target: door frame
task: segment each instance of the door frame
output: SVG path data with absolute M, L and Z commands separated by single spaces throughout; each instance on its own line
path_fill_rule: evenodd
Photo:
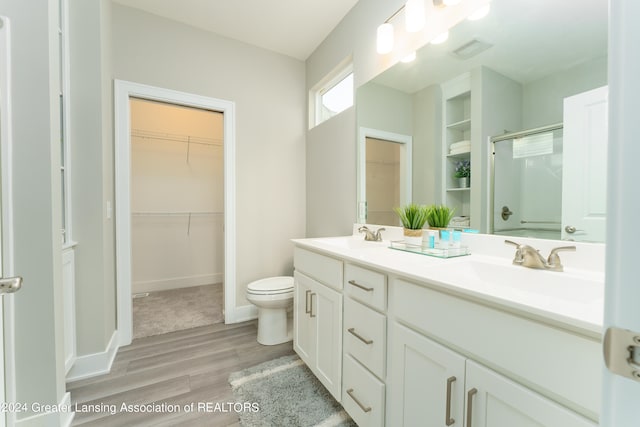
M 1 192 L 0 209 L 1 235 L 0 244 L 0 275 L 4 277 L 15 276 L 13 254 L 14 243 L 13 228 L 13 217 L 12 146 L 11 89 L 10 20 L 6 17 L 0 15 L 0 177 Z M 15 354 L 14 295 L 6 294 L 0 298 L 0 374 L 0 402 L 15 402 L 16 391 L 15 368 Z M 4 415 L 0 415 L 0 427 L 7 425 L 13 425 L 15 421 L 15 413 L 8 411 Z
M 363 127 L 359 127 L 358 131 L 357 152 L 357 209 L 356 218 L 359 223 L 366 223 L 366 142 L 367 138 L 378 139 L 400 144 L 401 148 L 401 174 L 404 172 L 405 181 L 403 187 L 401 184 L 400 202 L 400 206 L 411 202 L 413 198 L 412 193 L 412 136 L 371 128 Z
M 118 344 L 121 346 L 130 344 L 132 339 L 132 271 L 131 234 L 131 173 L 130 108 L 129 99 L 133 97 L 166 103 L 210 110 L 223 113 L 224 134 L 224 323 L 232 323 L 236 321 L 236 230 L 235 123 L 235 102 L 115 79 L 114 84 L 115 168 L 115 213 L 116 235 L 117 323 Z

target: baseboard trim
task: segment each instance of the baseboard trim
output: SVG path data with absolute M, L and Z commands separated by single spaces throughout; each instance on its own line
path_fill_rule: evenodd
M 109 373 L 118 349 L 118 334 L 115 330 L 112 335 L 105 351 L 77 357 L 73 366 L 66 377 L 66 381 L 74 381 Z
M 230 316 L 225 316 L 225 323 L 238 323 L 255 319 L 258 317 L 258 310 L 256 306 L 252 304 L 237 307 L 230 313 Z
M 36 427 L 54 425 L 65 427 L 70 427 L 75 415 L 71 404 L 70 393 L 66 392 L 56 407 L 56 411 L 41 412 L 25 418 L 15 420 L 14 427 Z
M 168 279 L 164 279 L 145 281 L 132 282 L 132 294 L 147 292 L 153 292 L 197 286 L 219 283 L 223 282 L 224 277 L 222 273 L 216 273 L 212 274 L 179 277 Z

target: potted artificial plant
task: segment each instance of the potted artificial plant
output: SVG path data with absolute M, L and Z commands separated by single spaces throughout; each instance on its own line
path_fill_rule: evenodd
M 452 209 L 444 205 L 433 205 L 428 208 L 427 219 L 428 224 L 430 229 L 443 229 L 447 227 L 453 215 L 456 208 Z
M 468 188 L 470 185 L 470 160 L 462 160 L 458 162 L 457 161 L 454 176 L 458 181 L 458 188 Z
M 394 210 L 399 217 L 404 229 L 405 241 L 410 244 L 421 245 L 422 243 L 422 236 L 423 232 L 422 227 L 426 224 L 429 207 L 412 203 L 403 207 L 395 207 Z

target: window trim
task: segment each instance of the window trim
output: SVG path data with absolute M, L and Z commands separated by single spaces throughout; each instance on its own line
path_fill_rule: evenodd
M 322 114 L 322 96 L 325 94 L 351 74 L 353 74 L 353 65 L 352 56 L 350 55 L 339 63 L 339 64 L 309 90 L 309 130 L 329 119 L 331 117 L 323 119 Z M 352 105 L 355 104 L 355 81 L 354 84 L 354 97 Z

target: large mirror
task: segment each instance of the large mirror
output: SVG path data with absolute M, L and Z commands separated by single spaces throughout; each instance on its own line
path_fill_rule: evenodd
M 445 204 L 455 208 L 459 223 L 482 232 L 555 239 L 604 241 L 603 233 L 588 234 L 585 230 L 597 222 L 604 224 L 606 132 L 607 38 L 608 0 L 492 0 L 490 14 L 480 20 L 462 22 L 450 30 L 448 41 L 422 47 L 412 62 L 397 64 L 358 89 L 356 98 L 358 137 L 358 221 L 379 224 L 398 225 L 391 206 L 408 202 Z M 563 203 L 587 205 L 575 214 L 587 218 L 587 223 L 562 217 L 570 211 L 562 207 Z M 462 170 L 468 161 L 471 169 L 469 185 L 456 177 L 456 170 Z M 576 191 L 593 195 L 579 202 L 564 200 Z M 576 141 L 593 141 L 592 147 L 574 146 Z M 578 121 L 598 115 L 597 124 Z M 582 183 L 582 189 L 567 188 L 573 182 Z M 594 90 L 602 99 L 593 98 Z

